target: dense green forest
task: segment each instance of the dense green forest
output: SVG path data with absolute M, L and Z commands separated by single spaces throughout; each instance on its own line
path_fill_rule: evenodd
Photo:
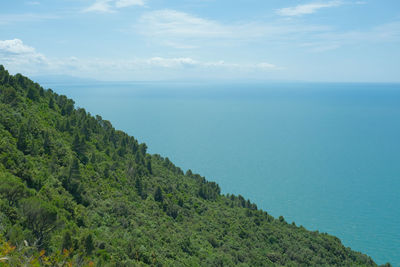
M 74 101 L 43 87 L 19 74 L 12 76 L 0 65 L 0 266 L 228 266 L 377 266 L 370 257 L 345 247 L 338 238 L 324 233 L 312 232 L 285 221 L 284 217 L 274 218 L 240 195 L 222 195 L 218 185 L 189 170 L 184 172 L 167 158 L 148 154 L 146 145 L 121 131 L 114 129 L 110 122 L 74 106 Z

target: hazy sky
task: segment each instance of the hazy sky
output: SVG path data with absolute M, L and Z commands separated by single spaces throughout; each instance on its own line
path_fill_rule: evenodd
M 0 7 L 0 62 L 13 73 L 20 72 L 26 75 L 68 75 L 106 80 L 158 80 L 173 79 L 272 80 L 400 82 L 400 0 L 336 0 L 328 1 L 272 0 L 70 0 L 2 0 Z

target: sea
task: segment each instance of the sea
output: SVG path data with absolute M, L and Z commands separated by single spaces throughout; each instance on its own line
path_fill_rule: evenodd
M 150 153 L 156 153 L 168 158 L 185 171 L 189 169 L 220 185 L 223 193 L 241 194 L 275 217 L 282 215 L 287 222 L 302 225 L 310 230 L 329 233 L 340 238 L 344 245 L 370 255 L 379 265 L 390 261 L 393 266 L 400 266 L 400 84 L 360 83 L 210 82 L 201 81 L 191 82 L 91 82 L 41 82 L 44 86 L 74 99 L 77 106 L 84 108 L 93 115 L 97 114 L 112 122 L 115 128 L 122 130 L 148 145 Z

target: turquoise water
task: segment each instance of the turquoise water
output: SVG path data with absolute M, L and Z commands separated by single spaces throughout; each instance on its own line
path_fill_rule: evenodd
M 400 84 L 263 84 L 149 83 L 95 83 L 90 84 L 46 84 L 51 88 L 76 100 L 78 106 L 111 121 L 116 128 L 124 130 L 148 145 L 150 153 L 158 153 L 169 158 L 184 170 L 189 168 L 220 184 L 224 193 L 242 194 L 275 216 L 283 215 L 287 220 L 310 229 L 339 236 L 345 245 L 368 254 L 380 264 L 390 261 L 395 267 L 400 265 Z

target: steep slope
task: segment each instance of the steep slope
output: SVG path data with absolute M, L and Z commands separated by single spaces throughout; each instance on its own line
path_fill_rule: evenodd
M 5 257 L 3 263 L 17 266 L 27 262 L 44 265 L 61 265 L 67 261 L 73 265 L 124 266 L 156 265 L 161 266 L 266 266 L 270 265 L 311 266 L 377 266 L 370 257 L 344 247 L 338 238 L 326 234 L 310 231 L 285 222 L 284 218 L 275 219 L 241 196 L 221 195 L 219 185 L 189 171 L 185 173 L 166 158 L 146 153 L 147 147 L 123 132 L 114 129 L 110 123 L 99 116 L 94 117 L 81 108 L 75 108 L 73 100 L 43 88 L 20 74 L 12 76 L 0 65 L 0 258 Z

